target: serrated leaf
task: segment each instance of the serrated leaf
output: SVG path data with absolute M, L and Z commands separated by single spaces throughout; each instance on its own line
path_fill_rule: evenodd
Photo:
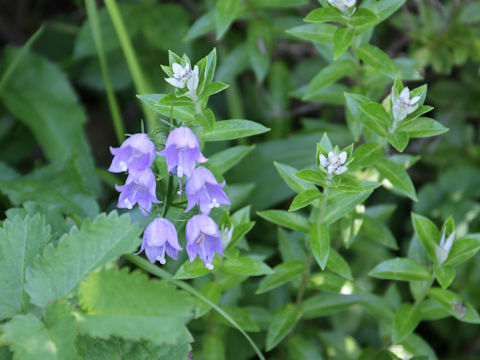
M 41 253 L 46 244 L 50 239 L 50 227 L 45 225 L 44 218 L 38 215 L 32 218 L 28 215 L 24 218 L 17 216 L 12 219 L 6 219 L 0 231 L 0 320 L 13 316 L 22 312 L 24 301 L 24 291 L 25 273 L 26 269 L 34 263 L 34 258 Z
M 418 214 L 412 212 L 411 216 L 414 229 L 420 241 L 420 242 L 432 261 L 436 263 L 437 261 L 436 252 L 435 248 L 440 238 L 440 233 L 436 225 L 432 221 L 425 217 Z
M 451 291 L 438 288 L 433 288 L 428 292 L 429 297 L 435 300 L 451 315 L 463 322 L 479 324 L 480 322 L 480 317 L 476 310 L 470 303 L 466 302 L 458 295 Z
M 191 318 L 193 302 L 186 293 L 163 281 L 150 280 L 146 274 L 139 271 L 129 273 L 127 267 L 119 271 L 115 267 L 91 273 L 87 280 L 80 285 L 78 295 L 79 303 L 84 313 L 79 315 L 77 321 L 80 332 L 94 337 L 107 338 L 111 336 L 116 336 L 131 340 L 145 339 L 160 344 L 175 344 L 179 341 L 190 337 L 187 329 L 184 324 Z
M 267 332 L 266 345 L 266 351 L 269 351 L 278 345 L 289 333 L 294 327 L 300 318 L 301 316 L 300 308 L 293 304 L 288 304 L 275 314 L 269 327 Z
M 140 226 L 131 223 L 128 215 L 118 216 L 116 212 L 112 212 L 108 216 L 104 214 L 99 215 L 93 222 L 86 220 L 80 229 L 74 228 L 60 239 L 56 247 L 47 246 L 41 258 L 36 258 L 32 267 L 27 270 L 27 281 L 25 289 L 31 297 L 33 303 L 39 306 L 45 306 L 49 301 L 61 298 L 67 295 L 76 288 L 80 281 L 92 271 L 122 254 L 132 252 L 139 244 Z
M 258 123 L 249 120 L 233 119 L 231 120 L 227 120 L 216 122 L 213 130 L 205 132 L 203 137 L 205 141 L 219 141 L 230 140 L 245 137 L 261 134 L 271 130 Z
M 253 276 L 257 276 L 270 274 L 274 271 L 266 264 L 260 260 L 251 257 L 243 256 L 242 257 L 232 258 L 227 258 L 223 263 L 222 268 L 225 272 L 236 275 Z
M 354 32 L 354 28 L 344 27 L 339 27 L 335 33 L 333 39 L 333 46 L 334 60 L 338 59 L 348 48 L 351 44 L 353 39 Z
M 76 331 L 75 324 L 75 319 L 72 310 L 73 310 L 71 305 L 65 301 L 56 301 L 49 305 L 45 313 L 44 321 L 50 336 L 55 345 L 57 355 L 58 359 L 73 360 L 78 358 L 75 346 Z
M 412 333 L 418 325 L 420 321 L 420 313 L 417 307 L 409 303 L 405 303 L 396 311 L 395 316 L 393 321 L 392 334 L 392 340 L 393 344 L 398 344 L 403 341 L 406 337 Z
M 323 197 L 323 195 L 319 190 L 315 189 L 310 189 L 312 190 L 307 190 L 302 192 L 295 196 L 295 197 L 292 202 L 288 211 L 295 211 L 309 205 L 315 201 Z
M 280 210 L 267 210 L 265 211 L 257 212 L 258 215 L 266 220 L 278 225 L 302 232 L 309 232 L 310 226 L 308 220 L 304 217 L 298 214 L 294 213 L 290 213 L 286 211 Z
M 313 190 L 317 188 L 309 182 L 307 182 L 297 177 L 298 170 L 290 166 L 275 162 L 274 161 L 274 166 L 282 178 L 292 190 L 294 190 L 297 194 L 307 190 Z
M 255 293 L 260 294 L 266 292 L 283 285 L 301 274 L 305 271 L 305 266 L 303 262 L 299 261 L 287 261 L 279 265 L 274 268 L 272 273 L 266 276 L 260 283 L 258 288 Z
M 306 299 L 303 301 L 301 307 L 303 319 L 310 319 L 332 314 L 346 309 L 358 303 L 362 300 L 362 295 L 348 295 L 328 293 L 324 293 Z
M 317 223 L 312 224 L 310 232 L 310 246 L 315 259 L 323 271 L 325 269 L 329 257 L 330 249 L 330 234 L 328 226 L 324 223 Z
M 392 79 L 396 79 L 397 73 L 395 66 L 392 61 L 387 54 L 377 47 L 370 44 L 363 44 L 356 50 L 358 55 L 361 59 L 364 62 L 380 73 L 384 74 Z
M 387 279 L 409 281 L 415 280 L 422 281 L 426 281 L 431 279 L 431 275 L 424 266 L 413 260 L 406 258 L 396 258 L 384 261 L 377 265 L 374 269 L 369 272 L 369 276 L 381 279 Z
M 415 201 L 417 201 L 416 191 L 412 181 L 407 172 L 403 166 L 391 160 L 387 159 L 383 159 L 378 161 L 374 166 L 380 174 L 380 175 L 388 180 L 398 192 L 406 196 Z
M 303 97 L 303 100 L 308 100 L 318 94 L 323 89 L 327 86 L 334 83 L 338 80 L 355 72 L 355 65 L 352 61 L 342 60 L 341 61 L 337 61 L 324 67 L 310 82 L 308 86 L 307 90 Z

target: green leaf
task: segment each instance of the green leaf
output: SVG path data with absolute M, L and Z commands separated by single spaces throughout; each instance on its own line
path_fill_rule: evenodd
M 184 38 L 183 41 L 189 42 L 210 32 L 215 30 L 215 10 L 210 10 L 201 16 L 192 24 Z
M 370 66 L 377 71 L 391 78 L 392 79 L 396 79 L 397 73 L 395 66 L 392 61 L 387 54 L 377 47 L 369 44 L 362 44 L 356 51 L 361 60 Z
M 303 319 L 310 319 L 332 314 L 346 309 L 358 303 L 362 300 L 362 295 L 348 295 L 327 293 L 323 293 L 309 298 L 303 301 L 301 307 Z
M 217 153 L 209 157 L 208 164 L 215 167 L 221 174 L 225 174 L 229 170 L 244 158 L 256 147 L 254 145 L 247 146 L 243 145 L 232 147 Z
M 392 340 L 393 344 L 398 344 L 403 341 L 406 337 L 412 333 L 418 325 L 421 319 L 419 311 L 417 307 L 409 303 L 404 303 L 396 312 L 393 322 L 392 333 Z
M 346 23 L 346 20 L 342 13 L 338 10 L 333 8 L 319 8 L 310 12 L 303 20 L 307 22 L 338 22 L 344 24 Z
M 300 180 L 296 175 L 298 172 L 298 170 L 290 166 L 274 162 L 274 165 L 280 175 L 290 188 L 297 193 L 303 192 L 307 190 L 314 190 L 317 188 L 307 181 Z
M 391 121 L 390 117 L 381 104 L 375 102 L 363 103 L 365 104 L 360 105 L 360 110 L 365 113 L 366 117 L 361 117 L 360 119 L 366 127 L 373 131 L 379 135 L 385 137 L 387 134 L 387 129 L 391 126 Z
M 371 143 L 365 143 L 356 148 L 353 154 L 354 162 L 348 167 L 352 169 L 362 169 L 368 167 L 372 165 L 376 162 L 384 155 L 385 149 L 381 144 Z
M 185 121 L 194 123 L 195 121 L 194 113 L 195 113 L 193 105 L 189 106 L 175 106 L 175 107 L 160 105 L 159 102 L 166 94 L 143 94 L 141 95 L 137 95 L 137 98 L 141 100 L 144 104 L 154 111 L 168 118 L 172 117 L 181 121 Z
M 295 211 L 309 205 L 313 202 L 323 197 L 323 195 L 319 190 L 315 189 L 310 189 L 312 190 L 306 190 L 298 194 L 293 200 L 288 211 Z
M 272 269 L 266 264 L 260 260 L 251 257 L 243 256 L 242 257 L 232 258 L 227 258 L 223 263 L 222 268 L 225 272 L 236 275 L 245 276 L 256 276 L 272 274 Z
M 207 108 L 208 109 L 205 109 L 201 112 L 195 115 L 195 122 L 203 126 L 206 131 L 210 131 L 214 128 L 215 124 L 215 117 L 213 112 L 211 109 Z
M 427 117 L 420 117 L 410 121 L 406 119 L 399 124 L 402 126 L 398 127 L 403 131 L 407 132 L 409 136 L 413 138 L 417 138 L 435 136 L 445 133 L 450 130 L 442 125 L 442 124 L 435 120 Z
M 303 100 L 308 100 L 310 99 L 319 93 L 327 86 L 334 83 L 338 80 L 355 72 L 355 65 L 352 61 L 342 60 L 333 63 L 324 67 L 311 81 L 308 85 L 307 90 L 303 97 Z
M 334 249 L 330 247 L 330 252 L 328 258 L 327 265 L 327 269 L 339 275 L 348 280 L 353 280 L 351 270 L 346 260 Z
M 222 293 L 222 287 L 218 283 L 212 282 L 208 282 L 202 287 L 201 294 L 214 303 L 218 303 L 221 297 Z M 195 310 L 195 318 L 198 318 L 202 316 L 211 309 L 211 306 L 207 303 L 200 300 L 197 303 Z
M 319 345 L 312 342 L 308 340 L 302 335 L 297 334 L 287 338 L 286 342 L 286 346 L 288 351 L 288 358 L 298 360 L 322 360 L 324 359 L 321 354 L 322 352 Z
M 339 293 L 343 292 L 347 289 L 355 292 L 360 291 L 355 285 L 352 281 L 347 280 L 342 277 L 327 271 L 323 271 L 321 272 L 312 274 L 309 278 L 307 287 L 309 288 L 321 290 L 326 292 Z
M 247 233 L 252 229 L 255 224 L 254 220 L 249 222 L 246 222 L 235 225 L 234 228 L 231 241 L 230 242 L 227 247 L 227 249 L 229 249 L 234 248 Z
M 343 27 L 339 27 L 336 31 L 333 38 L 333 46 L 334 60 L 338 59 L 348 48 L 351 44 L 353 39 L 354 32 L 354 28 Z
M 302 274 L 305 270 L 305 266 L 303 262 L 299 261 L 287 261 L 279 265 L 274 268 L 272 273 L 266 276 L 260 283 L 258 288 L 255 293 L 258 294 L 264 293 L 271 290 L 283 285 L 291 280 L 296 277 Z
M 272 31 L 269 24 L 267 22 L 259 20 L 254 20 L 249 23 L 247 31 L 247 49 L 251 66 L 259 82 L 263 81 L 268 71 L 270 64 L 270 56 L 269 51 L 271 47 L 272 39 Z
M 330 249 L 330 234 L 328 226 L 324 223 L 317 223 L 312 224 L 310 232 L 310 245 L 313 254 L 317 262 L 323 271 L 325 269 L 329 257 Z
M 86 186 L 94 193 L 100 193 L 100 184 L 94 172 L 94 163 L 83 128 L 87 118 L 83 107 L 79 104 L 77 96 L 60 67 L 39 55 L 27 52 L 23 57 L 5 85 L 2 95 L 2 101 L 9 112 L 30 128 L 49 160 L 63 162 L 75 155 L 79 169 L 82 171 Z M 8 48 L 4 52 L 4 61 L 9 63 L 19 51 Z
M 324 24 L 318 23 L 316 24 L 309 24 L 297 26 L 286 30 L 287 33 L 303 40 L 310 41 L 318 43 L 331 43 L 333 40 L 333 36 L 337 28 L 336 26 L 329 24 Z
M 407 146 L 409 142 L 409 137 L 408 133 L 401 131 L 397 130 L 394 134 L 389 133 L 387 137 L 388 141 L 397 151 L 402 152 L 404 151 Z
M 253 318 L 247 310 L 236 306 L 228 305 L 224 305 L 220 307 L 223 310 L 235 321 L 236 321 L 238 325 L 246 331 L 252 332 L 256 332 L 261 331 Z M 220 322 L 230 327 L 235 328 L 232 323 L 228 321 L 223 317 L 222 317 L 217 313 L 215 313 L 215 317 Z
M 466 261 L 475 255 L 476 255 L 480 248 L 480 234 L 470 234 L 462 238 L 455 240 L 444 266 L 455 266 L 460 264 Z
M 47 246 L 41 258 L 36 258 L 32 267 L 27 270 L 26 277 L 27 281 L 25 289 L 31 297 L 33 305 L 44 306 L 50 301 L 61 298 L 67 295 L 76 288 L 79 282 L 93 270 L 122 254 L 132 252 L 139 244 L 140 226 L 131 223 L 128 215 L 118 216 L 116 212 L 112 212 L 108 216 L 104 214 L 99 215 L 93 222 L 86 220 L 80 229 L 74 228 L 60 239 L 56 248 L 51 245 Z
M 176 290 L 174 286 L 162 281 L 150 280 L 145 273 L 138 271 L 131 272 L 126 268 L 119 271 L 114 268 L 104 269 L 99 272 L 92 272 L 86 281 L 80 284 L 78 295 L 79 303 L 84 313 L 79 315 L 77 321 L 80 332 L 94 337 L 107 338 L 111 336 L 117 336 L 132 340 L 146 339 L 159 344 L 174 344 L 186 338 L 191 338 L 184 324 L 191 318 L 193 303 L 189 295 L 182 291 Z
M 310 231 L 310 224 L 306 218 L 298 214 L 294 213 L 290 213 L 286 211 L 280 210 L 267 210 L 265 211 L 257 212 L 258 215 L 266 220 L 278 225 L 286 227 L 290 229 L 295 230 L 306 233 Z
M 46 327 L 38 318 L 31 314 L 25 315 L 17 315 L 2 327 L 2 334 L 0 337 L 0 341 L 4 343 L 10 344 L 11 348 L 15 354 L 15 359 L 30 360 L 61 360 L 57 355 L 57 348 Z
M 215 123 L 214 129 L 210 131 L 206 131 L 204 134 L 204 141 L 219 141 L 230 140 L 245 137 L 261 134 L 271 130 L 258 123 L 251 121 L 247 120 L 235 119 L 230 120 L 226 120 Z
M 75 347 L 76 330 L 75 325 L 75 319 L 73 314 L 71 305 L 64 301 L 55 301 L 49 305 L 45 313 L 44 320 L 51 339 L 54 342 L 58 359 L 73 360 L 78 358 Z
M 398 246 L 394 236 L 390 230 L 386 225 L 375 219 L 365 214 L 363 217 L 361 232 L 369 238 L 378 243 L 386 247 L 394 250 L 398 250 Z
M 300 308 L 293 304 L 288 304 L 280 310 L 275 314 L 269 327 L 267 332 L 266 345 L 266 351 L 270 351 L 275 347 L 287 336 L 297 323 L 301 316 Z
M 440 233 L 436 225 L 432 221 L 425 217 L 418 214 L 412 212 L 411 216 L 414 229 L 420 241 L 420 242 L 430 258 L 434 263 L 437 263 L 436 250 L 436 246 L 439 241 L 440 237 Z
M 23 219 L 17 216 L 12 219 L 8 219 L 3 223 L 3 227 L 0 231 L 0 320 L 17 314 L 22 313 L 24 301 L 24 290 L 25 272 L 27 268 L 32 265 L 36 256 L 41 253 L 46 244 L 50 239 L 50 228 L 45 225 L 45 221 L 39 214 L 34 217 L 27 216 Z
M 453 281 L 455 277 L 456 273 L 455 268 L 452 266 L 441 266 L 434 264 L 433 269 L 434 273 L 437 280 L 443 289 L 447 289 Z
M 158 103 L 156 104 L 160 106 L 171 107 L 192 106 L 193 103 L 192 103 L 191 99 L 185 96 L 178 96 L 174 93 L 171 93 L 166 95 L 159 99 Z
M 369 272 L 369 276 L 381 279 L 388 279 L 408 281 L 415 280 L 430 280 L 431 276 L 424 266 L 413 260 L 406 258 L 396 258 L 384 261 L 377 265 L 374 269 Z
M 308 169 L 304 169 L 295 173 L 294 176 L 299 179 L 306 182 L 314 184 L 320 186 L 325 186 L 326 184 L 326 176 L 325 172 Z
M 207 97 L 222 91 L 229 87 L 229 85 L 219 81 L 215 81 L 207 86 L 205 89 L 200 95 L 201 98 Z
M 336 200 L 329 202 L 326 208 L 325 215 L 322 221 L 327 224 L 331 224 L 343 217 L 346 214 L 352 210 L 358 205 L 362 203 L 372 194 L 372 189 L 367 191 L 359 192 L 353 192 Z
M 374 22 L 378 19 L 378 16 L 372 11 L 366 8 L 357 8 L 350 21 L 350 24 L 356 27 L 359 26 L 363 26 L 368 25 Z
M 221 39 L 237 16 L 237 12 L 240 6 L 241 2 L 240 0 L 217 0 L 215 8 L 215 26 L 217 34 L 217 40 Z
M 429 297 L 435 300 L 451 315 L 463 322 L 479 324 L 480 322 L 480 317 L 476 310 L 469 302 L 465 302 L 460 296 L 451 291 L 438 288 L 433 288 L 428 292 Z
M 253 0 L 249 3 L 254 6 L 259 8 L 264 7 L 296 7 L 306 5 L 310 2 L 307 0 Z
M 177 271 L 174 276 L 175 279 L 190 279 L 200 277 L 211 273 L 212 271 L 207 269 L 204 263 L 199 259 L 201 258 L 196 258 L 192 263 L 188 260 L 183 263 Z M 212 264 L 216 270 L 220 263 L 219 257 L 217 255 L 212 262 Z
M 387 159 L 383 159 L 378 161 L 374 166 L 382 177 L 386 178 L 400 194 L 404 195 L 415 201 L 417 201 L 416 191 L 411 179 L 403 166 L 391 160 Z

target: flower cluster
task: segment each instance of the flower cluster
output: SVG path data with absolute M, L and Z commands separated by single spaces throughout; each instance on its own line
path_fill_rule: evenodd
M 330 5 L 338 9 L 344 13 L 348 13 L 353 6 L 355 5 L 356 1 L 357 0 L 327 0 Z
M 224 191 L 225 183 L 219 183 L 210 170 L 202 166 L 196 166 L 207 161 L 199 149 L 199 141 L 190 128 L 182 126 L 174 129 L 167 138 L 165 148 L 159 152 L 155 152 L 155 146 L 146 134 L 141 133 L 130 136 L 119 148 L 111 148 L 111 152 L 114 156 L 109 172 L 129 172 L 125 185 L 115 187 L 120 193 L 117 207 L 131 209 L 137 203 L 143 215 L 148 216 L 153 203 L 160 203 L 156 196 L 156 177 L 150 168 L 156 155 L 165 157 L 168 170 L 170 174 L 178 177 L 180 188 L 178 194 L 182 194 L 182 179 L 186 178 L 185 192 L 187 199 L 187 213 L 197 206 L 202 214 L 192 216 L 188 221 L 186 227 L 186 249 L 191 263 L 198 255 L 208 270 L 214 269 L 212 263 L 215 252 L 223 256 L 221 235 L 218 226 L 209 216 L 212 209 L 224 205 L 230 205 L 230 200 Z M 142 246 L 139 252 L 144 251 L 150 262 L 158 261 L 162 264 L 166 263 L 165 254 L 174 259 L 178 258 L 178 252 L 182 250 L 175 227 L 169 220 L 162 218 L 156 218 L 147 227 L 144 232 Z M 180 77 L 176 81 L 184 79 Z M 188 78 L 186 82 L 188 87 Z
M 339 175 L 343 173 L 348 170 L 347 165 L 346 167 L 347 154 L 346 150 L 340 153 L 339 154 L 337 148 L 332 151 L 328 152 L 328 157 L 322 154 L 319 155 L 320 165 L 322 170 L 327 172 L 328 176 L 332 174 Z
M 412 98 L 410 98 L 410 91 L 408 87 L 405 87 L 400 94 L 398 98 L 395 94 L 395 91 L 392 90 L 392 108 L 393 116 L 396 122 L 402 121 L 410 114 L 417 110 L 419 101 L 421 96 L 415 96 Z
M 182 89 L 186 86 L 189 91 L 184 95 L 192 99 L 196 99 L 197 95 L 196 92 L 199 82 L 199 69 L 197 65 L 194 66 L 193 70 L 191 70 L 189 62 L 185 62 L 187 63 L 183 66 L 177 63 L 173 63 L 172 66 L 173 77 L 167 78 L 165 79 L 168 83 L 177 88 Z

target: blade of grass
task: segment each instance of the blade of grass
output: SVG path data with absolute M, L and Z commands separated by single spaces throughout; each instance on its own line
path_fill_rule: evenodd
M 145 259 L 131 254 L 128 254 L 123 257 L 128 261 L 136 265 L 146 271 L 154 275 L 164 279 L 185 290 L 210 306 L 215 310 L 236 328 L 238 329 L 250 344 L 256 353 L 259 359 L 265 360 L 264 356 L 254 342 L 241 326 L 222 309 L 199 292 L 194 288 L 185 282 L 173 279 L 172 275 L 157 266 L 153 265 Z
M 87 13 L 95 45 L 106 90 L 107 99 L 117 139 L 120 145 L 123 141 L 125 132 L 118 103 L 113 90 L 103 45 L 98 17 L 97 7 L 94 0 L 85 0 L 86 8 Z
M 152 88 L 143 74 L 131 42 L 117 4 L 115 0 L 105 0 L 105 4 L 112 21 L 118 37 L 131 74 L 136 88 L 137 93 L 142 94 L 153 93 Z M 142 104 L 143 110 L 151 132 L 153 130 L 157 128 L 154 112 Z
M 0 81 L 0 97 L 8 80 L 13 73 L 15 69 L 20 63 L 24 55 L 38 38 L 42 32 L 44 27 L 42 25 L 28 40 L 15 57 L 7 67 L 7 68 L 1 76 Z

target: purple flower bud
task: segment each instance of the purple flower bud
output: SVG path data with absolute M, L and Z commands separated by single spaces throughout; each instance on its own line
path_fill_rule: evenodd
M 213 268 L 212 262 L 216 251 L 219 254 L 223 256 L 222 247 L 218 226 L 208 215 L 204 214 L 194 215 L 188 222 L 186 226 L 186 236 L 187 244 L 186 248 L 190 261 L 193 262 L 198 255 L 203 262 L 204 262 L 207 269 L 212 270 Z
M 193 172 L 191 177 L 186 184 L 186 192 L 188 203 L 188 205 L 185 211 L 186 212 L 190 211 L 196 204 L 198 204 L 202 213 L 209 214 L 212 209 L 221 205 L 231 205 L 230 201 L 227 195 L 222 189 L 225 185 L 224 181 L 221 185 L 217 181 L 211 171 L 204 167 L 198 167 Z
M 165 149 L 158 153 L 161 156 L 165 156 L 167 165 L 169 172 L 174 173 L 181 179 L 185 174 L 188 179 L 191 176 L 197 162 L 202 163 L 206 162 L 207 160 L 199 150 L 199 143 L 197 138 L 190 128 L 186 127 L 177 127 L 168 136 Z
M 162 218 L 155 218 L 147 227 L 144 232 L 142 246 L 138 254 L 144 251 L 147 257 L 151 263 L 155 263 L 155 261 L 159 261 L 161 264 L 165 264 L 165 253 L 171 258 L 176 260 L 178 256 L 178 251 L 182 249 L 178 241 L 177 231 L 174 226 L 169 220 Z
M 150 140 L 146 134 L 142 133 L 138 133 L 131 136 L 123 142 L 119 148 L 110 147 L 110 151 L 114 157 L 108 171 L 116 173 L 124 172 L 128 170 L 131 173 L 139 173 L 147 169 L 152 165 L 155 155 L 155 144 Z
M 156 196 L 156 181 L 155 176 L 151 170 L 148 167 L 146 170 L 140 173 L 130 174 L 127 178 L 125 185 L 120 186 L 116 185 L 117 191 L 121 192 L 118 202 L 117 207 L 122 208 L 132 209 L 137 202 L 143 215 L 147 216 L 152 207 L 152 203 L 160 203 Z

